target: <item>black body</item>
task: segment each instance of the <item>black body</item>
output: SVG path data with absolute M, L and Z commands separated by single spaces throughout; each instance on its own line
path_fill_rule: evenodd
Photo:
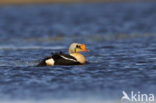
M 47 60 L 51 58 L 55 61 L 54 65 L 78 65 L 82 64 L 80 63 L 72 56 L 65 54 L 64 55 L 61 51 L 60 53 L 56 53 L 51 56 L 47 57 L 41 61 L 38 65 L 39 66 L 44 66 L 48 65 L 44 62 Z

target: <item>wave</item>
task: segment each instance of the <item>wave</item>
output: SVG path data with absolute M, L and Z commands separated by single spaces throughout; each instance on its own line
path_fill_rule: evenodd
M 22 50 L 35 49 L 63 49 L 66 47 L 60 46 L 52 46 L 54 47 L 50 46 L 17 46 L 19 47 L 10 45 L 8 46 L 9 45 L 5 46 L 0 46 L 0 50 L 20 50 L 18 49 Z

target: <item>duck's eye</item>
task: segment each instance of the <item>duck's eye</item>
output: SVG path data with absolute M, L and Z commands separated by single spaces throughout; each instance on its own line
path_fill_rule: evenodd
M 78 45 L 76 45 L 76 48 L 80 48 L 80 46 Z

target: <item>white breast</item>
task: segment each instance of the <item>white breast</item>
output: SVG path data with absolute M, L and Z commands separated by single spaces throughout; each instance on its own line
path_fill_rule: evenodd
M 81 54 L 79 53 L 73 53 L 69 55 L 74 56 L 72 57 L 76 58 L 76 60 L 82 64 L 84 64 L 86 61 L 85 57 Z

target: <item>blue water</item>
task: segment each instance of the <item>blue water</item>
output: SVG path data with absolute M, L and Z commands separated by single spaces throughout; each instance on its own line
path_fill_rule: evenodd
M 151 93 L 156 94 L 156 34 L 156 3 L 104 3 L 100 4 L 96 3 L 94 4 L 61 4 L 27 5 L 1 6 L 0 9 L 0 100 L 44 100 L 77 99 L 86 99 L 84 98 L 103 100 L 120 100 L 123 90 L 128 93 L 132 91 L 144 93 Z M 68 46 L 74 42 L 85 43 L 90 52 L 84 54 L 89 64 L 78 66 L 65 66 L 43 67 L 36 67 L 40 60 L 54 52 L 62 51 L 68 54 Z

